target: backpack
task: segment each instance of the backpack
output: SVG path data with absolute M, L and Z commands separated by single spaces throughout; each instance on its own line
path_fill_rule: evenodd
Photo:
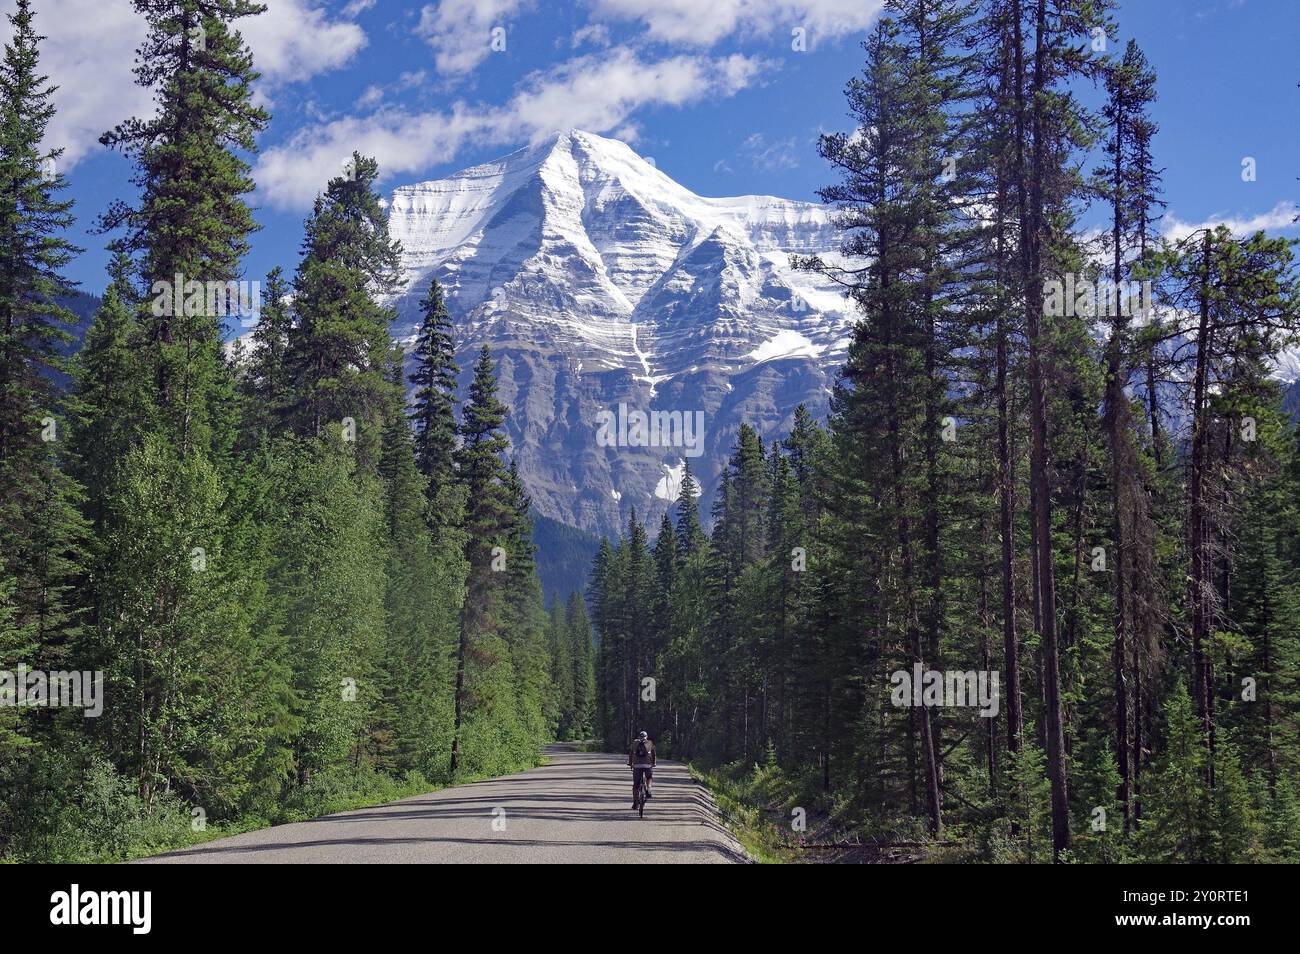
M 644 759 L 648 758 L 649 754 L 646 741 L 644 740 L 638 740 L 635 749 L 635 755 L 637 759 Z

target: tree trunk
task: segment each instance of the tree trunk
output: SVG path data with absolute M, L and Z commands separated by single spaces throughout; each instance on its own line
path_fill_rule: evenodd
M 1193 415 L 1189 489 L 1191 574 L 1189 599 L 1191 603 L 1193 696 L 1207 749 L 1211 734 L 1209 699 L 1209 675 L 1204 648 L 1209 636 L 1209 615 L 1207 601 L 1209 551 L 1204 486 L 1208 441 L 1205 403 L 1208 383 L 1208 367 L 1211 338 L 1209 297 L 1211 236 L 1206 230 L 1202 245 L 1202 276 L 1200 290 L 1195 373 L 1193 388 Z M 1213 785 L 1213 764 L 1207 760 L 1207 779 Z
M 1044 108 L 1046 37 L 1046 0 L 1037 0 L 1034 67 L 1030 96 L 1033 106 L 1032 167 L 1028 182 L 1030 188 L 1025 291 L 1028 322 L 1031 437 L 1031 479 L 1037 543 L 1036 560 L 1042 645 L 1048 772 L 1051 785 L 1053 844 L 1055 856 L 1069 847 L 1070 837 L 1061 694 L 1052 539 L 1052 517 L 1046 393 L 1043 370 L 1044 337 L 1042 327 L 1044 304 L 1042 289 L 1042 248 L 1045 229 L 1044 180 L 1046 172 L 1046 148 L 1043 118 Z

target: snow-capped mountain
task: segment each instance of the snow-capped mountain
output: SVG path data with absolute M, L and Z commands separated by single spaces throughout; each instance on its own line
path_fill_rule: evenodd
M 447 178 L 400 187 L 390 196 L 390 231 L 403 245 L 404 290 L 397 301 L 395 335 L 409 345 L 419 325 L 418 303 L 433 275 L 443 284 L 456 326 L 464 384 L 480 344 L 489 343 L 499 366 L 502 399 L 513 409 L 507 430 L 526 485 L 539 512 L 585 530 L 613 534 L 634 506 L 643 519 L 655 520 L 675 496 L 685 457 L 709 494 L 741 422 L 750 421 L 766 436 L 784 435 L 800 401 L 823 414 L 835 370 L 842 363 L 853 313 L 833 284 L 790 267 L 790 254 L 833 253 L 840 243 L 826 210 L 815 204 L 765 196 L 706 198 L 693 194 L 621 142 L 575 130 Z M 681 412 L 659 417 L 658 423 L 684 425 L 653 447 L 637 429 L 637 413 Z

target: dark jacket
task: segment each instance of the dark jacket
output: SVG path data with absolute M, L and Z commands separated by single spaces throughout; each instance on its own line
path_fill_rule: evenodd
M 628 762 L 628 766 L 633 766 L 647 763 L 653 767 L 656 763 L 656 757 L 654 745 L 651 740 L 647 739 L 644 742 L 648 754 L 645 759 L 638 759 L 636 755 L 636 750 L 638 742 L 634 741 L 629 751 Z

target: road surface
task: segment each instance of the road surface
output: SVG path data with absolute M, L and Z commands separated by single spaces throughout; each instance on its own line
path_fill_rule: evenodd
M 681 763 L 660 761 L 655 773 L 653 796 L 641 820 L 631 810 L 631 773 L 620 755 L 576 752 L 572 746 L 558 745 L 548 748 L 549 764 L 514 775 L 463 785 L 378 806 L 242 834 L 141 860 L 146 863 L 736 863 L 747 858 L 719 822 L 707 789 L 695 782 Z

